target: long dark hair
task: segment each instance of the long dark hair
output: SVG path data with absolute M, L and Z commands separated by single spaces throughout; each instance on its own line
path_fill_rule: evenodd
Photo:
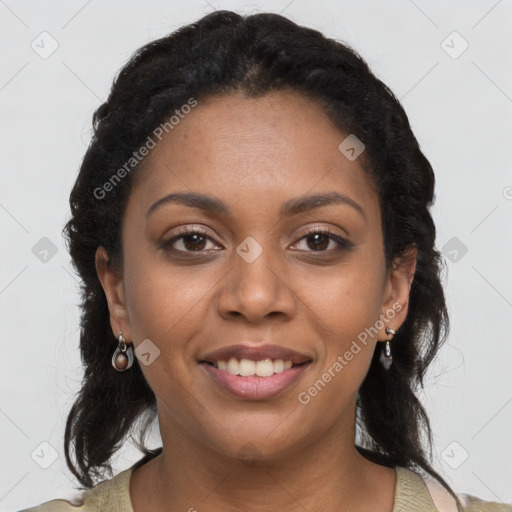
M 428 417 L 415 393 L 420 384 L 423 388 L 426 370 L 447 336 L 449 323 L 441 279 L 444 268 L 440 253 L 435 248 L 435 227 L 429 210 L 434 198 L 434 174 L 413 133 L 404 110 L 390 89 L 373 75 L 365 61 L 349 46 L 276 14 L 264 13 L 244 16 L 228 11 L 217 11 L 137 50 L 115 79 L 107 101 L 93 115 L 94 133 L 70 196 L 71 217 L 63 230 L 73 262 L 82 282 L 80 350 L 85 370 L 82 386 L 66 421 L 65 452 L 69 468 L 86 489 L 111 469 L 110 459 L 138 423 L 139 444 L 147 459 L 157 454 L 143 446 L 147 430 L 156 416 L 156 400 L 137 363 L 127 372 L 117 373 L 109 363 L 117 341 L 110 328 L 107 300 L 95 270 L 95 251 L 100 245 L 106 249 L 113 264 L 122 266 L 121 227 L 124 210 L 136 174 L 145 163 L 131 160 L 157 128 L 193 98 L 198 102 L 210 96 L 242 92 L 248 97 L 258 97 L 274 90 L 291 90 L 316 102 L 342 132 L 355 134 L 365 145 L 362 161 L 379 194 L 386 261 L 389 270 L 395 258 L 412 246 L 418 250 L 416 272 L 411 286 L 408 316 L 393 340 L 393 366 L 386 372 L 378 362 L 380 351 L 375 350 L 371 365 L 357 396 L 357 419 L 362 442 L 356 446 L 360 453 L 374 462 L 391 467 L 396 465 L 423 470 L 439 480 L 455 498 L 453 490 L 429 464 L 432 457 L 432 436 Z M 70 457 L 74 446 L 75 463 Z

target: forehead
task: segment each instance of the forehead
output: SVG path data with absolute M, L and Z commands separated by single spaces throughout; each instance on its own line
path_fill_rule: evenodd
M 178 190 L 211 193 L 224 198 L 227 202 L 255 209 L 261 208 L 261 199 L 268 205 L 311 192 L 334 190 L 350 195 L 359 203 L 364 203 L 370 214 L 378 215 L 378 201 L 372 181 L 362 167 L 361 160 L 350 161 L 337 148 L 347 135 L 336 128 L 318 103 L 296 93 L 284 92 L 274 92 L 258 98 L 248 98 L 239 93 L 214 97 L 201 101 L 187 114 L 181 116 L 179 120 L 148 155 L 131 193 L 137 197 L 137 203 L 149 206 L 165 194 Z

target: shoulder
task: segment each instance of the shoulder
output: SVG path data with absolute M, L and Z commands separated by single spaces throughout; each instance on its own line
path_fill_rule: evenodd
M 66 512 L 78 510 L 88 510 L 81 506 L 73 506 L 72 502 L 66 500 L 60 499 L 55 499 L 30 508 L 22 510 L 18 512 Z
M 456 494 L 463 508 L 457 508 L 457 504 L 453 498 L 439 482 L 427 474 L 421 474 L 408 468 L 398 466 L 395 468 L 397 476 L 397 483 L 395 495 L 395 504 L 393 512 L 405 510 L 416 510 L 424 512 L 512 512 L 512 504 L 508 504 L 486 501 L 472 495 L 466 494 Z
M 458 496 L 463 506 L 462 512 L 512 512 L 512 503 L 508 504 L 495 502 L 485 501 L 477 497 L 467 494 L 459 494 Z
M 62 499 L 55 499 L 30 508 L 18 512 L 94 512 L 106 510 L 110 512 L 133 512 L 129 492 L 129 482 L 133 467 L 123 471 L 111 479 L 99 483 L 92 488 L 85 491 L 79 496 L 70 501 Z

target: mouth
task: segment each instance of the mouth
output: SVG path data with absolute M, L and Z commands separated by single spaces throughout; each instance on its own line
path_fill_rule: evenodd
M 267 378 L 275 374 L 279 374 L 286 370 L 305 365 L 311 362 L 310 360 L 299 363 L 294 363 L 290 360 L 276 359 L 269 358 L 258 360 L 244 359 L 238 359 L 233 357 L 228 360 L 221 360 L 213 362 L 209 361 L 200 361 L 200 364 L 206 364 L 233 375 L 245 377 L 257 376 L 263 378 Z
M 258 346 L 237 345 L 218 350 L 201 358 L 198 362 L 215 386 L 230 395 L 247 400 L 264 400 L 273 398 L 281 394 L 295 384 L 313 362 L 311 357 L 276 345 Z
M 253 359 L 230 357 L 229 359 L 209 360 L 199 360 L 199 365 L 205 372 L 214 387 L 231 397 L 247 400 L 256 401 L 269 400 L 282 394 L 296 384 L 313 362 L 310 358 L 300 362 L 294 362 L 290 359 L 277 359 L 267 358 L 254 360 Z

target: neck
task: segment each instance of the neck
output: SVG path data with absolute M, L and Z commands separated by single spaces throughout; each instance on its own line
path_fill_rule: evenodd
M 159 511 L 177 510 L 207 512 L 222 510 L 243 510 L 249 512 L 266 512 L 271 509 L 285 512 L 337 510 L 357 512 L 367 510 L 391 512 L 393 507 L 395 480 L 394 470 L 372 463 L 359 454 L 354 445 L 355 435 L 355 408 L 352 417 L 344 420 L 344 425 L 337 424 L 318 439 L 305 444 L 301 447 L 276 458 L 263 457 L 248 443 L 246 457 L 237 458 L 201 444 L 197 437 L 165 418 L 160 418 L 160 429 L 167 434 L 162 437 L 163 453 L 137 469 L 132 476 L 130 488 L 134 512 L 145 510 Z

